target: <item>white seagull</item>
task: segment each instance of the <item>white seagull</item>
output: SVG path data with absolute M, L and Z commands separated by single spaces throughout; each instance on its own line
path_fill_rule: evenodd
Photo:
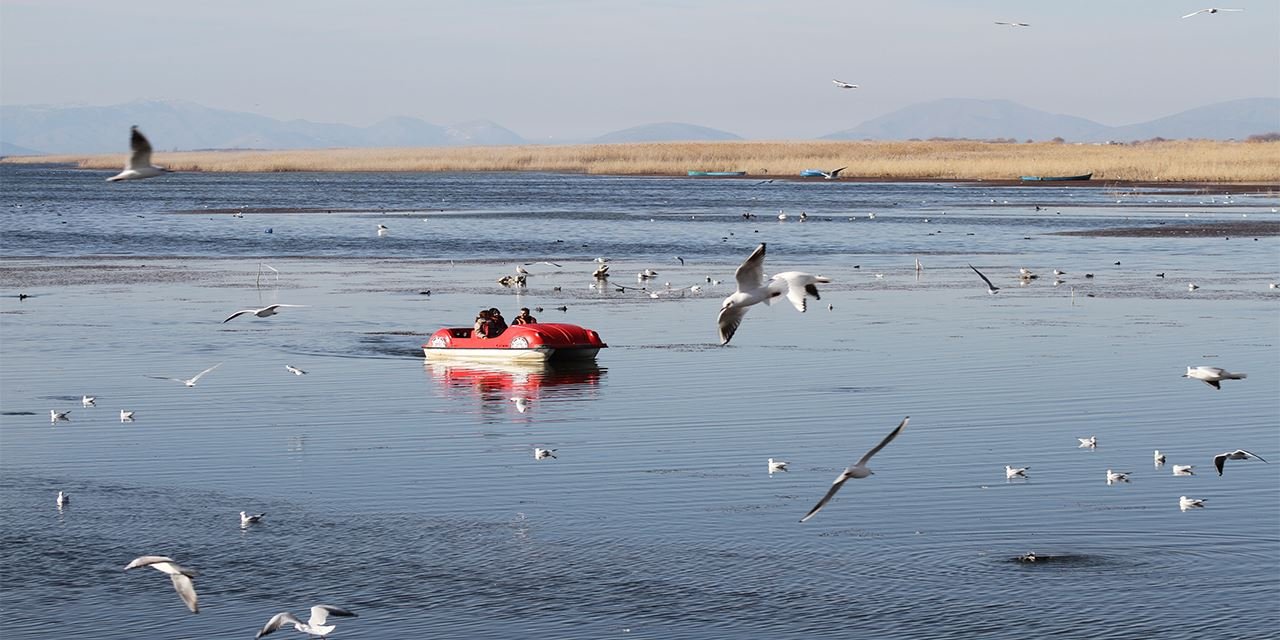
M 133 560 L 125 567 L 126 571 L 133 568 L 148 566 L 169 575 L 175 589 L 186 605 L 194 613 L 198 613 L 197 596 L 191 578 L 199 575 L 194 571 L 183 567 L 175 563 L 171 558 L 164 556 L 142 556 Z
M 1181 476 L 1186 475 L 1195 475 L 1193 470 L 1195 465 L 1176 465 L 1172 465 L 1172 474 Z
M 1247 378 L 1247 374 L 1241 373 L 1232 373 L 1221 368 L 1209 366 L 1203 366 L 1189 367 L 1183 377 L 1198 379 L 1215 388 L 1220 390 L 1220 382 L 1223 380 L 1235 380 Z
M 822 176 L 827 180 L 831 180 L 838 179 L 840 171 L 841 172 L 848 167 L 846 166 L 828 172 L 826 171 L 821 172 Z M 801 216 L 804 216 L 803 212 Z
M 1129 476 L 1131 472 L 1117 472 L 1107 468 L 1106 479 L 1108 485 L 1120 482 L 1129 483 Z
M 800 521 L 802 523 L 816 515 L 832 498 L 849 478 L 865 478 L 873 474 L 872 470 L 866 467 L 866 463 L 877 453 L 898 436 L 908 423 L 909 415 L 878 444 L 870 450 L 852 466 L 847 468 L 835 479 L 825 495 L 818 502 Z
M 63 491 L 59 491 L 56 500 L 56 504 L 59 509 L 70 503 L 69 495 L 68 497 Z
M 1027 478 L 1026 473 L 1029 469 L 1029 467 L 1021 468 L 1016 468 L 1006 465 L 1005 470 L 1007 479 L 1019 478 Z
M 761 243 L 746 261 L 741 264 L 735 272 L 737 287 L 735 293 L 725 298 L 718 316 L 718 327 L 722 345 L 727 344 L 736 332 L 750 306 L 785 295 L 799 311 L 804 312 L 806 308 L 806 294 L 821 299 L 815 284 L 831 282 L 828 278 L 801 272 L 786 272 L 775 275 L 766 284 L 763 273 L 763 265 L 767 244 Z
M 789 463 L 785 461 L 775 460 L 772 458 L 768 458 L 768 473 L 771 475 L 776 472 L 784 472 L 788 471 L 787 466 Z
M 554 455 L 555 449 L 551 449 L 535 448 L 533 453 L 535 460 L 541 460 L 547 458 L 557 459 L 558 458 Z
M 147 375 L 146 377 L 157 379 L 175 381 L 183 384 L 188 387 L 194 387 L 200 378 L 212 371 L 223 363 L 219 363 L 199 373 L 195 376 L 189 379 L 182 379 L 158 376 Z
M 1206 9 L 1201 9 L 1181 17 L 1184 19 L 1189 18 L 1202 13 L 1211 14 L 1215 14 L 1221 12 L 1239 12 L 1244 11 L 1244 9 L 1238 8 L 1204 8 Z
M 1166 462 L 1166 456 L 1159 451 L 1160 450 L 1155 450 L 1153 454 L 1153 458 L 1155 466 L 1158 467 L 1162 465 Z
M 1180 510 L 1185 511 L 1195 508 L 1203 508 L 1205 500 L 1201 499 L 1190 498 L 1186 496 L 1180 496 L 1179 501 Z
M 994 23 L 998 25 L 1008 26 L 1015 27 L 1030 27 L 1029 23 L 996 21 Z
M 513 397 L 509 399 L 514 405 L 516 409 L 519 413 L 526 413 L 529 407 L 528 399 L 521 397 Z
M 1080 443 L 1078 448 L 1088 448 L 1092 449 L 1096 448 L 1097 444 L 1097 440 L 1096 436 L 1091 436 L 1088 438 L 1077 438 Z
M 276 631 L 286 624 L 293 624 L 296 631 L 323 638 L 333 631 L 336 625 L 326 625 L 329 616 L 352 617 L 358 617 L 356 613 L 342 608 L 326 605 L 314 605 L 310 611 L 310 617 L 305 624 L 289 612 L 282 612 L 272 617 L 262 629 L 255 636 L 255 640 Z
M 96 398 L 91 396 L 84 395 L 82 398 L 82 407 L 86 407 L 96 406 Z
M 240 512 L 240 526 L 244 527 L 261 522 L 262 518 L 266 515 L 265 513 L 253 514 L 248 514 L 243 511 Z
M 860 85 L 848 83 L 837 79 L 833 79 L 832 81 L 838 88 L 847 89 L 851 89 L 858 88 Z
M 989 294 L 994 295 L 998 293 L 999 287 L 994 286 L 991 282 L 985 275 L 970 264 L 969 267 L 987 284 L 988 292 Z
M 1255 458 L 1266 463 L 1267 461 L 1256 454 L 1242 449 L 1238 449 L 1232 452 L 1225 452 L 1217 455 L 1212 459 L 1220 477 L 1223 473 L 1223 468 L 1226 460 L 1245 460 L 1251 458 Z
M 306 371 L 296 367 L 292 365 L 286 364 L 285 368 L 288 372 L 292 373 L 297 376 L 307 375 Z
M 386 236 L 389 231 L 388 227 L 382 224 L 377 224 L 377 235 L 380 237 Z
M 121 409 L 120 412 L 120 422 L 122 423 L 133 422 L 135 412 Z
M 70 410 L 62 411 L 50 410 L 51 424 L 63 421 L 70 421 Z
M 225 323 L 244 314 L 251 314 L 257 317 L 266 318 L 277 314 L 281 308 L 288 307 L 304 307 L 307 305 L 281 304 L 274 304 L 258 309 L 248 309 L 237 311 L 221 322 Z
M 118 181 L 150 178 L 162 175 L 169 172 L 169 170 L 151 164 L 152 147 L 146 137 L 140 132 L 136 126 L 132 126 L 130 144 L 132 152 L 121 173 L 107 179 L 107 181 Z

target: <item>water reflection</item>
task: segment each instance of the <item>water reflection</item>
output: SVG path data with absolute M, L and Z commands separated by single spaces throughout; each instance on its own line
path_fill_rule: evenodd
M 424 360 L 424 370 L 445 398 L 479 400 L 479 414 L 489 417 L 505 416 L 509 414 L 529 416 L 537 413 L 540 404 L 546 401 L 563 402 L 595 399 L 598 395 L 600 383 L 607 370 L 593 361 L 560 363 L 506 363 L 432 362 Z

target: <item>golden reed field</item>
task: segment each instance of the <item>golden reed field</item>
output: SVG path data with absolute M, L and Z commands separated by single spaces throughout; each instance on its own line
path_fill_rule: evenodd
M 688 170 L 741 171 L 760 177 L 793 177 L 806 168 L 832 169 L 847 165 L 842 179 L 917 180 L 1011 180 L 1023 175 L 1061 176 L 1093 173 L 1094 181 L 1280 183 L 1280 142 L 1160 141 L 1126 144 L 1015 143 L 970 141 L 919 141 L 897 142 L 826 141 L 760 142 L 741 141 L 445 148 L 334 149 L 271 151 L 215 151 L 156 153 L 152 162 L 176 171 L 236 172 L 304 172 L 308 171 L 377 172 L 532 171 L 620 175 L 685 175 Z M 71 162 L 83 168 L 116 169 L 123 164 L 124 151 L 119 154 L 10 157 L 0 161 L 16 163 Z

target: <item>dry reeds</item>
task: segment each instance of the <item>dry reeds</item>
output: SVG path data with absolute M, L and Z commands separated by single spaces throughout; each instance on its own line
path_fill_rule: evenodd
M 1074 175 L 1092 172 L 1097 181 L 1280 183 L 1280 142 L 1165 141 L 1128 144 L 999 143 L 972 141 L 924 141 L 892 142 L 796 141 L 792 142 L 710 142 L 439 148 L 333 149 L 282 151 L 215 151 L 156 153 L 155 163 L 177 171 L 239 172 L 430 172 L 531 171 L 620 175 L 683 175 L 690 169 L 713 171 L 745 171 L 754 176 L 796 176 L 802 169 L 848 167 L 841 175 L 846 178 L 1007 180 L 1024 175 Z M 83 168 L 117 169 L 124 154 L 9 157 L 1 161 L 17 163 L 73 163 Z

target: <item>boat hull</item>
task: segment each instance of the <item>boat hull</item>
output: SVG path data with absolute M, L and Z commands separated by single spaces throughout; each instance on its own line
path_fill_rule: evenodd
M 459 360 L 489 362 L 536 363 L 571 360 L 581 361 L 594 359 L 601 348 L 607 347 L 595 331 L 575 325 L 562 323 L 537 323 L 512 326 L 495 338 L 476 338 L 471 336 L 472 328 L 442 328 L 433 333 L 426 343 L 422 345 L 424 357 L 430 360 Z
M 1073 176 L 1021 176 L 1019 180 L 1026 182 L 1055 181 L 1086 181 L 1091 179 L 1092 173 Z
M 708 171 L 690 170 L 687 172 L 688 176 L 701 177 L 734 177 L 745 176 L 747 172 L 745 171 Z

